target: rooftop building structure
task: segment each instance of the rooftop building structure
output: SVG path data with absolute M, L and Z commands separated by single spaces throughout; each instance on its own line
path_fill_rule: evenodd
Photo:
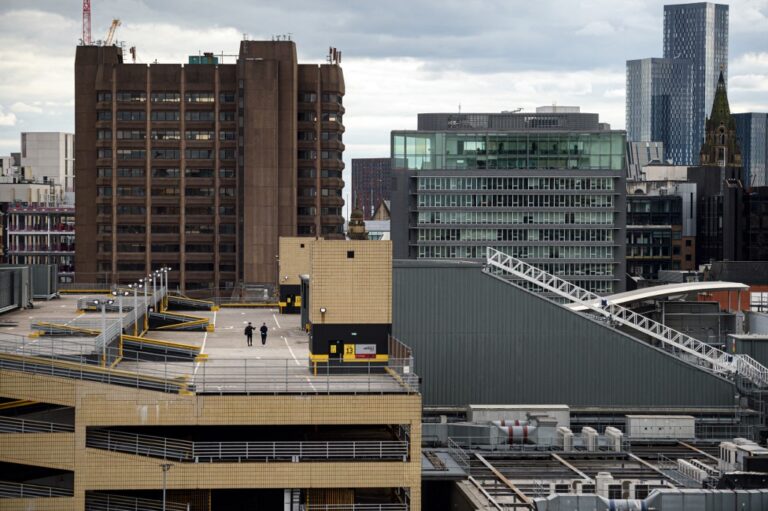
M 561 275 L 595 292 L 609 294 L 623 289 L 625 270 L 626 161 L 624 132 L 601 130 L 597 113 L 510 113 L 488 114 L 463 113 L 459 114 L 419 114 L 418 131 L 392 131 L 393 183 L 391 236 L 396 258 L 484 260 L 488 246 L 532 262 L 542 269 Z
M 628 180 L 639 180 L 643 179 L 643 168 L 651 164 L 661 164 L 666 163 L 664 156 L 664 147 L 662 142 L 628 142 L 627 146 L 628 172 L 627 176 Z
M 74 134 L 61 132 L 21 132 L 21 167 L 25 177 L 43 183 L 51 183 L 59 185 L 67 192 L 74 192 L 75 167 L 74 156 Z
M 352 206 L 361 208 L 364 214 L 364 220 L 371 220 L 378 205 L 384 200 L 390 200 L 391 168 L 391 158 L 353 158 L 352 163 Z
M 278 236 L 317 236 L 342 239 L 343 102 L 344 78 L 337 60 L 321 65 L 298 63 L 295 44 L 287 40 L 270 41 L 242 41 L 236 63 L 215 63 L 215 59 L 199 58 L 188 64 L 134 64 L 123 62 L 121 49 L 113 46 L 78 46 L 75 66 L 77 183 L 77 227 L 82 235 L 76 253 L 79 282 L 133 280 L 162 265 L 174 268 L 173 288 L 206 294 L 229 294 L 243 285 L 277 283 Z
M 731 115 L 735 121 L 738 140 L 741 151 L 746 184 L 750 187 L 768 186 L 768 113 L 738 113 Z

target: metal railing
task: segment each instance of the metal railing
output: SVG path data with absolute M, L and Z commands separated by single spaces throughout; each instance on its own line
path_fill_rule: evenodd
M 377 504 L 367 503 L 365 504 L 318 504 L 302 505 L 301 509 L 305 511 L 408 511 L 409 508 L 407 504 L 403 503 L 387 503 Z
M 458 465 L 464 469 L 469 469 L 470 465 L 470 455 L 460 446 L 451 438 L 448 438 L 447 443 L 447 448 L 450 455 L 455 460 Z
M 311 394 L 363 394 L 418 393 L 418 376 L 411 372 L 409 360 L 390 359 L 387 366 L 358 362 L 340 375 L 328 367 L 315 371 L 306 365 L 297 365 L 293 359 L 249 359 L 215 358 L 198 364 L 188 356 L 153 354 L 151 362 L 145 363 L 146 353 L 113 345 L 101 347 L 91 338 L 72 338 L 64 339 L 53 337 L 31 339 L 24 336 L 0 333 L 0 368 L 168 392 L 190 391 L 199 394 Z M 107 358 L 106 367 L 102 363 L 102 358 Z
M 74 432 L 74 425 L 54 423 L 34 420 L 0 416 L 0 433 L 45 433 L 68 432 Z
M 327 442 L 305 441 L 257 442 L 242 441 L 222 442 L 197 442 L 108 430 L 91 430 L 86 433 L 86 447 L 178 461 L 197 463 L 263 461 L 290 461 L 295 462 L 317 460 L 354 461 L 387 460 L 408 461 L 408 442 L 398 441 L 335 441 Z
M 85 511 L 187 511 L 188 508 L 186 504 L 171 502 L 166 502 L 163 508 L 163 501 L 142 498 L 138 498 L 102 493 L 86 492 L 85 501 Z
M 759 387 L 768 387 L 768 368 L 746 355 L 731 355 L 690 336 L 684 334 L 624 307 L 607 301 L 598 295 L 497 250 L 488 247 L 487 252 L 487 265 L 509 274 L 586 307 L 611 322 L 624 325 L 661 342 L 667 352 L 720 376 L 731 377 L 733 373 L 737 373 Z
M 0 481 L 0 498 L 28 498 L 51 497 L 73 497 L 73 490 L 68 489 L 29 484 L 4 481 Z M 0 508 L 4 507 L 0 504 Z

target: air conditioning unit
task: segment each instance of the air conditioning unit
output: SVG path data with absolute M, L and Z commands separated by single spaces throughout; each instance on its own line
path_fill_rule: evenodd
M 608 426 L 605 430 L 605 434 L 610 444 L 611 449 L 616 452 L 621 452 L 622 448 L 623 432 L 617 428 Z
M 584 446 L 588 451 L 592 452 L 597 451 L 598 443 L 598 434 L 596 430 L 590 427 L 584 427 L 581 431 L 582 439 Z
M 573 432 L 567 427 L 562 426 L 557 428 L 556 433 L 557 437 L 557 444 L 563 451 L 568 452 L 573 450 Z

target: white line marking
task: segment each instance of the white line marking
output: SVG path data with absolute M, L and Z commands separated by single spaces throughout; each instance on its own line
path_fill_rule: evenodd
M 273 317 L 278 328 L 282 328 L 281 327 L 277 319 L 275 314 L 273 314 Z
M 289 344 L 288 341 L 285 336 L 281 336 L 289 350 L 289 351 L 293 358 L 296 364 L 296 365 L 300 365 L 300 363 Z
M 203 354 L 204 352 L 208 334 L 208 333 L 207 329 L 204 334 L 203 341 L 199 354 Z M 193 372 L 193 376 L 195 376 L 201 362 L 197 362 L 195 365 L 194 371 Z M 213 320 L 212 325 L 213 323 L 214 329 L 215 327 L 216 321 L 217 311 L 214 311 Z
M 306 379 L 313 391 L 313 392 L 317 392 L 317 390 L 313 384 L 309 377 L 306 377 Z

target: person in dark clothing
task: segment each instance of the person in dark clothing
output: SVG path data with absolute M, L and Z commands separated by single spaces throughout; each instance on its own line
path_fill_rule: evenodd
M 245 337 L 246 335 L 247 346 L 252 346 L 252 341 L 253 331 L 256 329 L 252 326 L 251 322 L 249 322 L 244 331 Z
M 265 345 L 266 343 L 268 328 L 264 322 L 260 329 L 262 345 Z

